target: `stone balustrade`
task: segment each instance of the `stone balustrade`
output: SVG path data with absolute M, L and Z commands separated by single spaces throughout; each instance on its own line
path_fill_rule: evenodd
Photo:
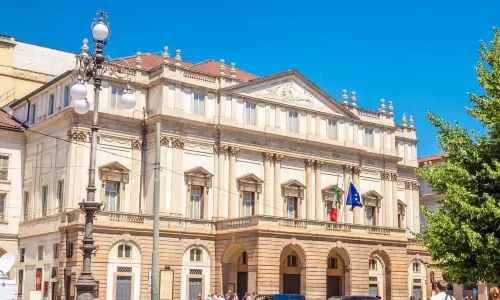
M 180 232 L 202 235 L 213 235 L 230 231 L 261 230 L 290 234 L 349 237 L 354 236 L 362 236 L 373 239 L 394 239 L 400 241 L 407 241 L 406 229 L 362 225 L 312 220 L 283 218 L 282 217 L 255 215 L 254 216 L 217 220 L 207 220 L 170 216 L 160 216 L 160 230 Z M 144 214 L 100 211 L 96 216 L 94 224 L 97 229 L 112 228 L 129 231 L 140 230 L 152 230 L 153 224 L 153 216 Z M 85 217 L 80 210 L 75 209 L 49 218 L 31 220 L 20 223 L 20 232 L 25 228 L 31 228 L 37 223 L 53 221 L 61 225 L 77 224 L 83 226 Z M 414 239 L 408 238 L 412 246 L 421 248 Z

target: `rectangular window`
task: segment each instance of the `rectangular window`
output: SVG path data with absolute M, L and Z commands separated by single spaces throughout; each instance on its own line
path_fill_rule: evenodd
M 122 109 L 121 102 L 121 97 L 123 94 L 124 90 L 123 88 L 115 87 L 111 87 L 111 100 L 110 107 L 114 109 Z
M 365 140 L 365 146 L 369 147 L 373 147 L 373 129 L 365 129 L 365 137 L 364 142 Z
M 24 272 L 24 270 L 19 270 L 18 273 L 18 290 L 17 292 L 18 296 L 21 296 L 23 291 Z
M 64 180 L 60 180 L 59 182 L 58 180 L 57 191 L 58 208 L 58 212 L 62 212 L 63 207 L 64 203 Z
M 20 248 L 20 262 L 24 262 L 25 260 L 25 248 Z
M 251 103 L 246 103 L 246 112 L 245 110 L 246 116 L 245 115 L 246 120 L 246 124 L 256 125 L 256 105 Z
M 48 186 L 46 185 L 42 187 L 42 217 L 43 217 L 47 215 L 47 211 L 48 193 Z
M 31 107 L 30 118 L 31 118 L 30 122 L 31 124 L 35 124 L 36 122 L 36 104 L 32 104 Z
M 5 220 L 5 210 L 6 202 L 6 194 L 0 194 L 0 220 Z
M 292 132 L 298 132 L 298 113 L 296 112 L 289 112 L 288 117 L 288 130 Z
M 328 120 L 327 129 L 328 138 L 331 139 L 336 140 L 337 138 L 337 121 L 332 120 Z
M 367 206 L 366 209 L 366 225 L 376 226 L 376 222 L 375 217 L 376 217 L 375 213 L 376 207 L 371 206 Z
M 190 205 L 190 218 L 197 219 L 202 219 L 203 217 L 203 188 L 200 186 L 191 186 Z
M 326 213 L 325 217 L 325 221 L 330 221 L 330 216 L 331 210 L 333 206 L 333 202 L 331 201 L 326 201 L 325 204 L 326 211 L 324 212 Z
M 105 210 L 110 211 L 119 211 L 120 203 L 120 183 L 117 182 L 107 181 L 105 183 L 105 206 L 106 204 Z
M 49 97 L 48 110 L 48 114 L 49 116 L 53 114 L 55 109 L 55 107 L 54 94 L 50 94 Z
M 297 202 L 297 198 L 295 197 L 288 197 L 286 201 L 287 215 L 288 218 L 296 218 L 298 217 Z
M 63 103 L 63 107 L 65 107 L 69 106 L 70 102 L 70 88 L 69 86 L 65 86 L 64 88 Z
M 29 208 L 30 204 L 29 197 L 29 192 L 24 192 L 24 199 L 23 210 L 24 220 L 27 220 L 29 217 Z
M 243 211 L 243 217 L 245 217 L 254 215 L 254 193 L 252 192 L 243 192 L 243 208 L 242 213 Z
M 193 97 L 193 101 L 192 108 L 193 114 L 201 116 L 204 116 L 204 95 L 197 94 L 195 93 Z
M 298 265 L 298 260 L 297 256 L 291 254 L 287 256 L 287 266 L 290 267 L 297 267 Z
M 53 257 L 54 259 L 58 259 L 59 257 L 59 243 L 54 243 L 53 246 Z
M 73 242 L 72 244 L 71 242 L 67 244 L 66 254 L 66 258 L 72 258 L 73 254 L 73 246 L 74 248 Z
M 37 260 L 40 261 L 44 259 L 44 247 L 43 245 L 39 245 L 38 247 L 37 256 Z
M 0 180 L 8 180 L 9 156 L 7 155 L 0 155 Z

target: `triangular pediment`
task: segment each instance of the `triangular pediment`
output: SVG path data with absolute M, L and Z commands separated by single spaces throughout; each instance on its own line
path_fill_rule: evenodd
M 398 199 L 398 205 L 402 206 L 403 207 L 407 207 L 407 206 L 402 200 Z
M 102 172 L 121 172 L 126 173 L 130 172 L 130 169 L 127 168 L 123 165 L 116 161 L 100 166 L 99 169 Z
M 322 189 L 322 192 L 325 193 L 334 194 L 335 190 L 336 184 L 332 184 Z M 339 194 L 343 194 L 345 192 L 340 188 L 338 188 L 339 192 Z
M 257 176 L 252 173 L 249 173 L 237 178 L 238 183 L 239 182 L 249 183 L 262 184 L 263 182 L 264 181 Z
M 373 190 L 369 190 L 371 191 L 366 192 L 363 194 L 362 195 L 363 198 L 367 198 L 379 200 L 383 198 L 384 197 L 377 192 Z
M 307 187 L 299 181 L 295 179 L 292 179 L 287 181 L 283 183 L 282 182 L 282 187 L 285 188 L 289 188 L 304 189 Z
M 184 174 L 187 176 L 191 176 L 200 177 L 210 178 L 213 177 L 213 174 L 208 171 L 204 168 L 200 166 L 187 170 Z
M 348 110 L 341 104 L 297 71 L 292 70 L 263 77 L 244 83 L 223 89 L 226 92 L 236 96 L 248 97 L 273 102 L 282 103 L 291 106 L 308 109 L 335 115 L 341 115 L 348 116 L 352 118 L 359 119 L 359 117 Z

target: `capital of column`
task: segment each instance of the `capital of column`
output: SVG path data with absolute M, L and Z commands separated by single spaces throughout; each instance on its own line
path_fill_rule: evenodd
M 274 154 L 274 162 L 276 163 L 280 163 L 282 161 L 283 157 L 283 155 L 281 154 Z
M 312 167 L 314 166 L 314 162 L 316 162 L 312 159 L 305 159 L 304 161 L 306 165 L 306 167 Z
M 170 139 L 167 137 L 164 136 L 160 138 L 160 145 L 166 147 L 168 147 L 170 143 Z
M 236 156 L 239 151 L 239 148 L 238 147 L 230 146 L 228 149 L 230 155 L 235 156 Z
M 390 173 L 391 179 L 391 181 L 397 182 L 398 178 L 398 174 L 396 173 Z
M 412 189 L 415 190 L 419 190 L 419 189 L 420 186 L 418 182 L 412 182 Z
M 361 172 L 361 167 L 357 166 L 352 166 L 352 170 L 354 174 L 360 174 Z
M 321 168 L 324 163 L 325 162 L 316 160 L 314 166 L 315 171 L 321 170 Z
M 352 168 L 352 166 L 348 165 L 343 165 L 343 168 L 344 172 L 348 173 L 351 172 Z
M 273 154 L 271 153 L 266 152 L 262 153 L 262 154 L 264 161 L 272 161 L 273 159 Z
M 405 183 L 405 189 L 406 189 L 410 190 L 411 188 L 411 182 L 407 181 Z
M 185 141 L 183 139 L 179 138 L 172 138 L 172 147 L 176 148 L 183 149 L 185 145 Z
M 381 172 L 381 179 L 384 180 L 390 180 L 391 178 L 391 174 L 389 172 L 385 171 L 381 171 L 380 174 Z
M 228 147 L 225 145 L 214 145 L 214 153 L 217 154 L 227 154 L 228 150 Z
M 141 150 L 142 146 L 142 141 L 135 139 L 136 140 L 131 140 L 131 148 L 134 150 Z

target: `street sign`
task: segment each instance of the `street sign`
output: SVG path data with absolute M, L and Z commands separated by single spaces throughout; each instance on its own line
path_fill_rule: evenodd
M 148 273 L 148 289 L 151 289 L 152 281 L 152 270 L 149 270 Z
M 477 295 L 478 291 L 477 292 L 477 288 L 474 288 L 472 291 L 474 295 Z

